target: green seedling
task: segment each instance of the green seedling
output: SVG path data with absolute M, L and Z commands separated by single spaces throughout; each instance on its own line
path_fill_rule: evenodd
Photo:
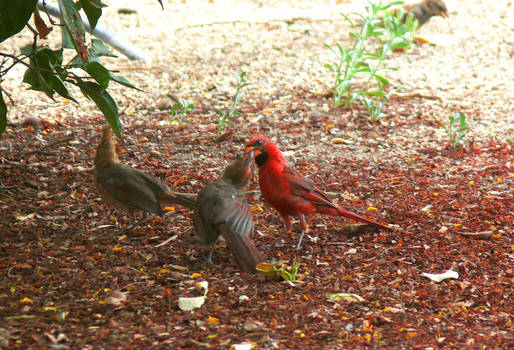
M 176 122 L 180 125 L 181 125 L 185 122 L 190 122 L 190 120 L 186 119 L 187 115 L 190 110 L 194 109 L 195 105 L 187 100 L 185 99 L 179 100 L 175 98 L 172 99 L 176 102 L 175 103 L 172 107 L 170 114 L 170 123 Z
M 293 262 L 291 268 L 282 263 L 277 263 L 273 264 L 267 263 L 261 263 L 257 265 L 256 269 L 268 277 L 274 280 L 278 281 L 282 281 L 297 282 L 297 276 L 298 270 L 301 264 L 301 263 L 297 262 Z
M 246 79 L 246 71 L 239 74 L 236 72 L 231 70 L 236 79 L 237 85 L 235 95 L 233 96 L 231 109 L 228 111 L 216 110 L 218 123 L 217 128 L 217 138 L 219 138 L 227 126 L 232 124 L 229 120 L 236 116 L 241 116 L 241 112 L 237 111 L 237 107 L 242 96 L 242 89 L 250 84 Z
M 460 113 L 456 113 L 450 116 L 446 125 L 440 118 L 433 116 L 433 119 L 443 127 L 449 137 L 450 143 L 454 149 L 459 145 L 464 137 L 466 132 L 469 128 L 466 122 L 466 116 Z

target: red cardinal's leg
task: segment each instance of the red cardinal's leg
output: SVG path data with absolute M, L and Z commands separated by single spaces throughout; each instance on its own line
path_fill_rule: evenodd
M 300 217 L 300 223 L 302 230 L 295 249 L 297 250 L 295 251 L 299 251 L 301 247 L 301 243 L 304 235 L 306 233 L 308 233 L 308 227 L 304 214 L 300 214 L 299 219 Z

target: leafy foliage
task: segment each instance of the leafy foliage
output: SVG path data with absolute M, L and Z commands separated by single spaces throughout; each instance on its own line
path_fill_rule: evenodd
M 8 38 L 16 34 L 23 29 L 23 28 L 36 8 L 37 0 L 19 0 L 15 1 L 0 1 L 0 42 L 2 42 Z
M 4 76 L 17 64 L 22 64 L 26 66 L 27 70 L 24 75 L 23 82 L 29 84 L 31 89 L 43 92 L 54 101 L 55 94 L 78 103 L 68 90 L 68 83 L 79 87 L 84 96 L 93 101 L 104 115 L 117 135 L 121 137 L 121 124 L 116 103 L 107 90 L 109 83 L 113 81 L 130 88 L 138 89 L 125 78 L 114 74 L 100 63 L 100 57 L 105 56 L 115 57 L 112 51 L 100 40 L 94 38 L 87 46 L 85 29 L 79 11 L 83 10 L 90 23 L 91 28 L 95 27 L 102 14 L 102 8 L 106 6 L 99 0 L 79 0 L 76 4 L 71 0 L 58 0 L 59 7 L 61 12 L 61 25 L 62 48 L 54 50 L 44 45 L 38 45 L 37 40 L 39 36 L 44 36 L 49 32 L 42 32 L 41 26 L 36 24 L 36 30 L 28 25 L 28 21 L 36 9 L 37 0 L 0 1 L 0 42 L 20 32 L 26 25 L 35 33 L 33 43 L 22 48 L 20 55 L 0 52 L 4 59 L 0 65 L 0 135 L 4 132 L 7 124 L 7 107 L 3 95 L 10 97 L 9 93 L 1 85 Z M 69 63 L 63 63 L 63 51 L 68 48 L 74 49 L 77 54 Z M 80 75 L 71 69 L 80 69 L 86 75 Z
M 401 17 L 391 12 L 386 12 L 384 17 L 379 17 L 379 14 L 387 10 L 392 6 L 403 3 L 398 1 L 384 6 L 381 2 L 376 4 L 370 1 L 365 15 L 353 13 L 360 18 L 362 24 L 356 26 L 348 16 L 341 14 L 354 27 L 359 27 L 359 32 L 349 32 L 354 45 L 349 48 L 345 48 L 339 44 L 335 46 L 324 44 L 335 55 L 336 61 L 325 65 L 336 74 L 331 89 L 333 96 L 333 104 L 335 108 L 343 106 L 349 107 L 357 100 L 361 100 L 367 109 L 370 119 L 374 121 L 384 117 L 383 110 L 388 99 L 395 90 L 386 91 L 386 86 L 390 85 L 389 80 L 380 72 L 395 69 L 382 66 L 389 53 L 393 50 L 404 49 L 411 45 L 414 31 L 416 26 L 411 17 L 404 25 Z M 372 38 L 379 41 L 379 47 L 374 49 L 370 42 Z M 362 78 L 357 85 L 357 83 L 358 78 Z
M 412 13 L 405 15 L 402 8 L 400 8 L 396 11 L 386 10 L 381 18 L 387 40 L 391 40 L 394 49 L 409 49 L 413 42 L 415 33 L 418 27 L 418 21 Z

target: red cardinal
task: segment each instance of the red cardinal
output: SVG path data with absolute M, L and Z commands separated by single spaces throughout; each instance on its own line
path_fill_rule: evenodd
M 291 226 L 290 216 L 299 217 L 302 230 L 295 250 L 299 250 L 304 233 L 309 229 L 305 219 L 305 215 L 316 213 L 338 216 L 344 216 L 370 224 L 380 228 L 391 229 L 387 226 L 369 218 L 363 217 L 343 209 L 334 204 L 326 194 L 316 187 L 314 183 L 289 166 L 286 159 L 274 143 L 266 137 L 255 137 L 246 146 L 245 153 L 253 151 L 256 164 L 259 168 L 259 182 L 261 191 L 264 197 L 280 214 L 289 230 Z

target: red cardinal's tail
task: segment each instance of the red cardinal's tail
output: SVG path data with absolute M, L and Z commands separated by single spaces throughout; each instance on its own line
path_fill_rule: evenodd
M 240 269 L 245 272 L 256 273 L 256 265 L 266 261 L 264 257 L 249 236 L 236 233 L 226 230 L 225 229 L 222 233 L 228 245 L 230 250 L 234 256 L 236 262 Z
M 361 216 L 343 209 L 339 208 L 338 213 L 339 215 L 354 219 L 360 221 L 370 224 L 377 227 L 389 230 L 392 230 L 392 228 L 386 225 L 380 223 L 372 219 Z

